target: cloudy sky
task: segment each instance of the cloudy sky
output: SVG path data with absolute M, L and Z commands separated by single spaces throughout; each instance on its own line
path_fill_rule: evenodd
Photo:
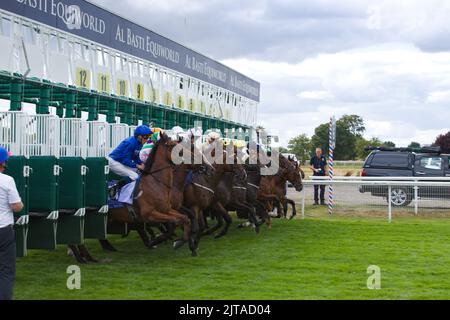
M 324 0 L 276 0 L 270 1 L 255 0 L 91 0 L 178 42 L 220 61 L 260 82 L 262 92 L 258 122 L 280 135 L 284 144 L 292 137 L 302 133 L 312 135 L 316 126 L 329 120 L 330 115 L 359 114 L 366 120 L 366 138 L 375 137 L 393 141 L 399 145 L 407 145 L 411 140 L 423 143 L 432 143 L 437 135 L 450 129 L 450 25 L 448 21 L 450 2 L 443 0 L 350 0 L 346 1 Z

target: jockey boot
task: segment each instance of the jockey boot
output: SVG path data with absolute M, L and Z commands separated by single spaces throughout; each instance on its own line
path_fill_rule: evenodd
M 115 199 L 117 194 L 123 186 L 125 186 L 129 181 L 129 179 L 121 179 L 114 185 L 110 187 L 108 193 L 109 191 L 109 196 L 111 199 Z

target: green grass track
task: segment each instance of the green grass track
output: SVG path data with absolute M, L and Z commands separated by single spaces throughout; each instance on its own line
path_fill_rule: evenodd
M 168 243 L 153 250 L 145 249 L 134 231 L 127 239 L 112 235 L 110 239 L 120 252 L 103 252 L 96 241 L 86 241 L 93 256 L 103 261 L 98 264 L 81 265 L 81 290 L 68 290 L 66 286 L 68 265 L 77 264 L 72 257 L 67 256 L 65 247 L 61 246 L 54 252 L 31 250 L 28 257 L 18 259 L 15 299 L 448 299 L 450 295 L 450 218 L 431 219 L 399 218 L 388 224 L 386 219 L 372 218 L 335 218 L 322 217 L 291 221 L 275 219 L 272 230 L 263 225 L 260 235 L 256 235 L 252 229 L 236 229 L 236 221 L 225 238 L 217 239 L 206 237 L 202 238 L 198 257 L 192 258 L 186 246 L 175 252 Z M 371 290 L 367 289 L 367 269 L 370 264 L 381 267 L 381 290 Z

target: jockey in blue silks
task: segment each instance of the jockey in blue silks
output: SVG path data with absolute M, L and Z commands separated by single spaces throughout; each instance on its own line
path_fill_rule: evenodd
M 126 184 L 139 178 L 138 170 L 144 170 L 144 165 L 139 157 L 139 153 L 143 146 L 149 139 L 153 132 L 147 125 L 141 125 L 136 128 L 133 136 L 122 141 L 109 155 L 108 159 L 110 170 L 120 176 L 127 178 L 120 181 L 110 189 L 110 194 L 112 198 L 120 188 Z

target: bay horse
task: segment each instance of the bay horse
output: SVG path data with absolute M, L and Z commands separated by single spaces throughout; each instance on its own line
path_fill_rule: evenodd
M 222 215 L 218 214 L 212 210 L 211 211 L 217 215 L 217 224 L 206 232 L 206 234 L 210 234 L 220 228 L 223 223 L 222 219 L 225 219 L 226 224 L 220 233 L 216 235 L 216 238 L 220 238 L 226 234 L 232 221 L 228 211 L 244 211 L 248 212 L 248 216 L 251 223 L 255 228 L 256 233 L 259 233 L 259 226 L 257 223 L 255 208 L 251 204 L 247 202 L 247 173 L 243 165 L 238 162 L 238 150 L 236 146 L 232 146 L 233 153 L 232 158 L 234 163 L 232 166 L 238 171 L 237 173 L 225 172 L 217 187 L 215 201 L 219 202 L 222 207 L 227 211 L 226 216 L 222 211 Z M 227 158 L 231 158 L 229 154 Z
M 193 255 L 196 255 L 193 238 L 190 233 L 190 221 L 192 224 L 193 216 L 186 215 L 173 208 L 171 201 L 172 197 L 173 179 L 175 165 L 172 161 L 171 157 L 171 153 L 177 142 L 170 139 L 166 134 L 162 133 L 159 139 L 155 144 L 147 160 L 134 196 L 134 201 L 133 206 L 137 216 L 136 218 L 130 216 L 128 208 L 111 209 L 108 219 L 108 223 L 116 221 L 134 224 L 145 245 L 151 248 L 171 238 L 174 233 L 175 226 L 182 226 L 184 234 L 182 240 L 178 240 L 174 242 L 174 249 L 178 248 L 186 242 L 189 242 L 189 246 Z M 166 226 L 168 231 L 153 239 L 149 239 L 147 234 L 144 228 L 144 224 L 156 225 L 161 224 Z M 102 247 L 107 250 L 115 250 L 107 240 L 100 240 Z
M 215 213 L 217 217 L 221 217 L 226 220 L 227 227 L 231 223 L 231 219 L 226 210 L 217 198 L 218 194 L 217 187 L 226 172 L 232 172 L 236 175 L 245 176 L 245 172 L 242 166 L 237 166 L 226 163 L 226 155 L 224 152 L 223 157 L 223 164 L 212 163 L 214 170 L 210 175 L 206 170 L 194 172 L 193 183 L 187 186 L 184 192 L 184 206 L 194 211 L 196 217 L 199 224 L 199 232 L 195 242 L 197 246 L 200 239 L 200 234 L 206 232 L 206 222 L 204 216 L 204 211 L 209 210 Z M 214 144 L 218 145 L 221 141 L 216 141 L 210 146 L 214 148 Z M 218 218 L 219 228 L 223 225 L 223 220 L 219 221 Z M 215 151 L 213 151 L 211 156 L 215 157 Z M 207 231 L 210 232 L 211 228 Z
M 260 189 L 258 195 L 258 199 L 266 204 L 267 212 L 272 211 L 272 202 L 275 202 L 279 215 L 284 215 L 283 210 L 283 204 L 286 198 L 286 183 L 287 181 L 291 182 L 296 190 L 300 192 L 303 188 L 301 175 L 291 162 L 280 153 L 275 151 L 279 162 L 279 167 L 275 175 L 268 176 L 264 176 L 261 178 Z M 270 216 L 268 216 L 268 221 L 265 221 L 270 228 L 271 224 Z

